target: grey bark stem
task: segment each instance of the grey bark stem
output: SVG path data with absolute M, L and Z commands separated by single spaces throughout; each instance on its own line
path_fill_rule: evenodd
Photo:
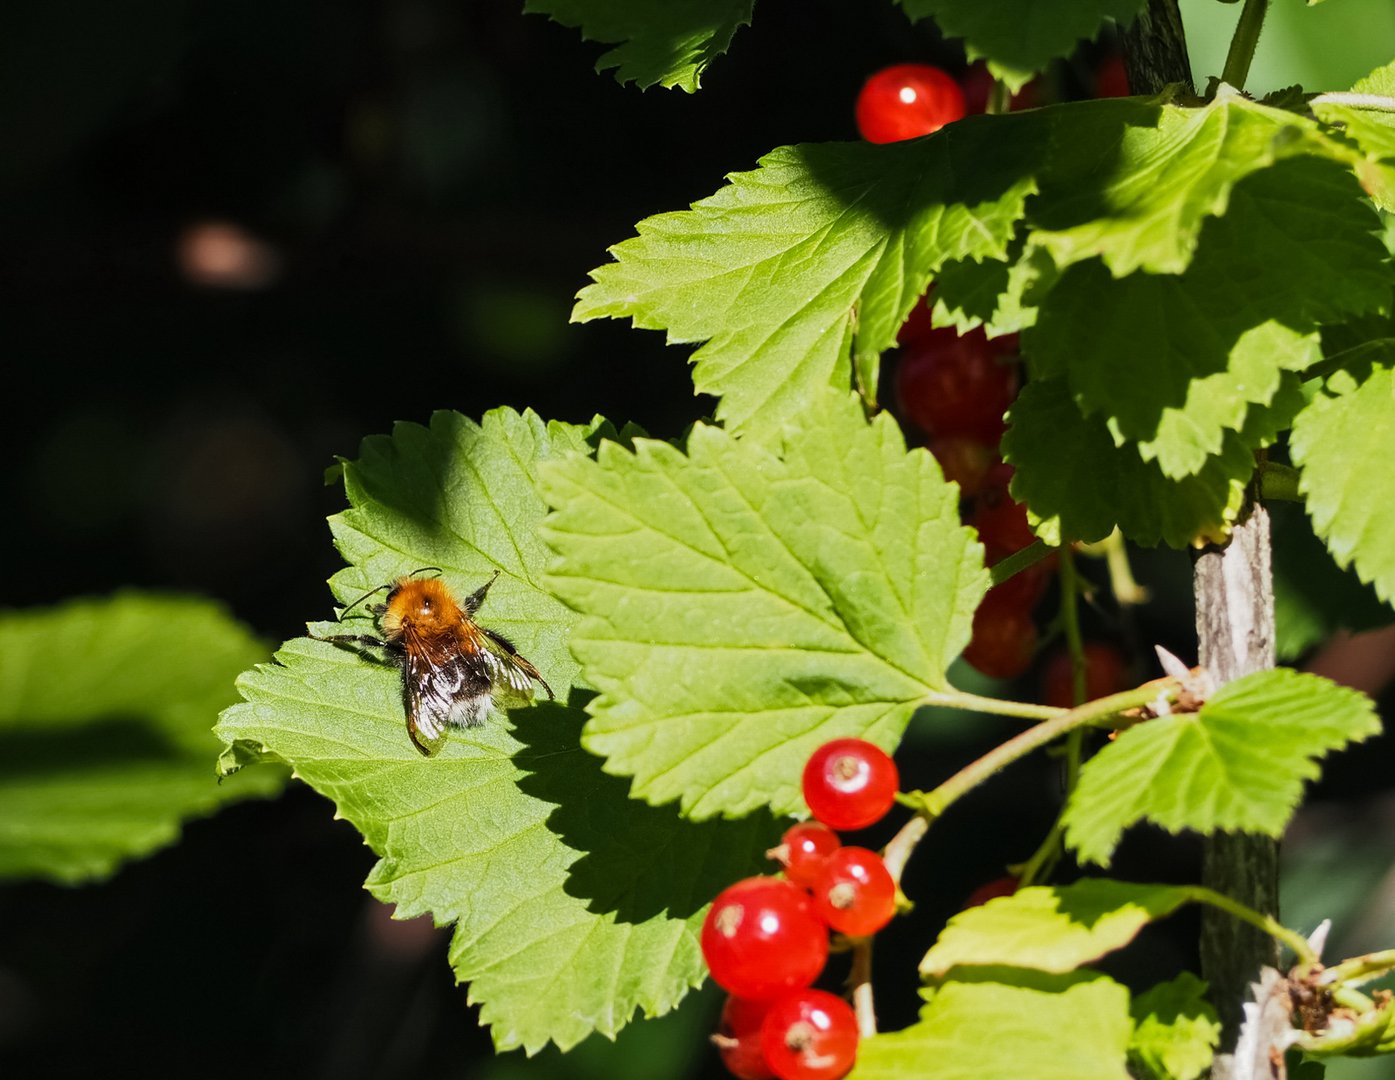
M 1274 622 L 1269 517 L 1262 504 L 1252 504 L 1225 546 L 1204 548 L 1194 559 L 1193 577 L 1200 662 L 1221 685 L 1245 674 L 1274 667 Z M 1250 984 L 1258 981 L 1262 965 L 1278 965 L 1278 944 L 1267 935 L 1209 908 L 1202 916 L 1201 949 L 1202 971 L 1210 986 L 1210 997 L 1222 1019 L 1221 1055 L 1233 1050 Z M 1266 914 L 1278 917 L 1278 842 L 1253 834 L 1219 834 L 1207 838 L 1204 845 L 1202 883 Z M 1228 1080 L 1233 1074 L 1229 1060 L 1219 1056 L 1212 1072 L 1213 1080 Z
M 1154 95 L 1170 84 L 1181 83 L 1190 92 L 1194 87 L 1182 20 L 1176 0 L 1149 0 L 1147 5 L 1132 25 L 1122 32 L 1125 67 L 1131 91 L 1136 94 Z

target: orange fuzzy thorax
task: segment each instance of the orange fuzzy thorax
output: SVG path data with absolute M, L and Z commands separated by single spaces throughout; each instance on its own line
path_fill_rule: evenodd
M 472 622 L 441 579 L 423 579 L 403 578 L 398 580 L 389 594 L 381 619 L 381 629 L 388 640 L 398 640 L 404 637 L 429 637 L 450 633 L 463 633 L 468 637 L 474 628 Z

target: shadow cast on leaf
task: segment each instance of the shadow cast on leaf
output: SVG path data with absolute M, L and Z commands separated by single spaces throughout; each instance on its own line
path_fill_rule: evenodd
M 567 846 L 584 854 L 571 868 L 565 891 L 585 902 L 592 913 L 614 913 L 621 922 L 638 923 L 663 915 L 683 919 L 696 913 L 727 885 L 752 874 L 773 872 L 775 866 L 763 857 L 765 850 L 777 843 L 783 824 L 766 812 L 741 818 L 693 822 L 681 817 L 676 803 L 655 807 L 628 796 L 629 779 L 604 774 L 601 759 L 581 749 L 580 739 L 590 692 L 573 690 L 568 704 L 544 702 L 515 715 L 515 737 L 523 744 L 513 760 L 524 775 L 518 784 L 524 793 L 556 805 L 546 824 Z

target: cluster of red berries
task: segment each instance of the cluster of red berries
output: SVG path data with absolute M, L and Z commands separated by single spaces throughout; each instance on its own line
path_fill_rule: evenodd
M 1012 499 L 1007 490 L 1013 469 L 999 459 L 999 442 L 1005 429 L 1004 415 L 1015 398 L 1020 382 L 1017 336 L 1011 335 L 990 339 L 978 328 L 959 336 L 953 328 L 932 328 L 927 298 L 921 300 L 899 332 L 900 362 L 895 383 L 903 420 L 921 431 L 946 476 L 960 486 L 964 519 L 977 530 L 990 566 L 1035 542 L 1023 505 Z M 975 613 L 972 638 L 963 655 L 981 673 L 998 678 L 1016 678 L 1031 665 L 1039 638 L 1032 612 L 1050 584 L 1050 565 L 1041 561 L 989 590 Z
M 947 477 L 960 485 L 963 518 L 977 530 L 990 567 L 1034 542 L 1025 509 L 1007 493 L 1013 469 L 1000 460 L 999 443 L 1005 429 L 1004 417 L 1020 387 L 1020 358 L 1016 334 L 989 339 L 980 328 L 959 335 L 953 328 L 933 328 L 928 296 L 917 304 L 898 334 L 900 358 L 896 379 L 897 398 L 904 421 L 919 431 Z M 899 64 L 880 70 L 867 81 L 857 100 L 856 118 L 863 137 L 872 142 L 891 142 L 925 135 L 985 107 L 992 81 L 983 65 L 973 65 L 959 81 L 940 69 L 924 64 Z M 1020 677 L 1033 663 L 1040 637 L 1033 613 L 1050 584 L 1051 564 L 1045 560 L 1023 570 L 988 591 L 975 613 L 971 640 L 964 652 L 965 660 L 985 675 L 1004 679 Z M 1040 94 L 1032 84 L 1011 101 L 1011 108 L 1032 106 Z M 1096 93 L 1119 92 L 1101 76 Z
M 853 1066 L 859 1034 L 855 1013 L 843 998 L 811 986 L 823 970 L 828 954 L 830 929 L 853 939 L 872 935 L 886 925 L 895 913 L 897 886 L 879 855 L 865 848 L 843 845 L 834 829 L 854 831 L 882 819 L 893 803 L 900 782 L 894 762 L 876 746 L 859 739 L 838 739 L 821 746 L 807 762 L 802 779 L 803 794 L 815 820 L 791 826 L 771 854 L 783 865 L 784 877 L 751 877 L 726 888 L 713 902 L 701 934 L 701 949 L 714 980 L 728 992 L 716 1041 L 727 1069 L 739 1080 L 838 1080 Z
M 1004 415 L 1016 396 L 1020 384 L 1017 335 L 989 339 L 980 328 L 959 336 L 952 328 L 933 328 L 927 299 L 923 297 L 897 335 L 901 352 L 896 391 L 903 417 L 922 432 L 948 479 L 959 483 L 966 518 L 978 531 L 991 565 L 1035 541 L 1023 507 L 1010 497 L 1006 487 L 1013 470 L 999 459 L 998 443 L 1004 431 Z M 967 72 L 963 86 L 943 70 L 924 64 L 900 64 L 882 70 L 869 79 L 857 99 L 857 121 L 864 138 L 878 143 L 922 136 L 985 106 L 990 79 L 980 64 Z M 984 674 L 1000 678 L 1015 678 L 1031 665 L 1039 637 L 1032 613 L 1050 579 L 1040 563 L 989 591 L 977 610 L 965 659 Z

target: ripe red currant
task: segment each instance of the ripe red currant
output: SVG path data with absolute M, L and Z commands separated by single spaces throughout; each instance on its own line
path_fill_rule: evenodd
M 939 464 L 945 479 L 959 485 L 961 497 L 971 497 L 980 492 L 992 467 L 997 460 L 997 450 L 977 440 L 960 436 L 944 436 L 931 439 L 927 446 Z
M 1005 487 L 986 483 L 977 499 L 971 521 L 985 547 L 987 564 L 992 565 L 1004 558 L 1032 544 L 1037 539 L 1029 524 L 1025 505 L 1014 501 Z
M 991 446 L 997 444 L 1005 429 L 1004 415 L 1015 398 L 1018 388 L 1016 334 L 989 340 L 979 328 L 960 336 L 953 328 L 937 328 L 903 346 L 896 378 L 898 399 L 905 418 L 932 436 L 963 436 Z
M 828 857 L 812 888 L 815 911 L 831 928 L 852 937 L 863 937 L 875 933 L 887 924 L 895 913 L 895 884 L 880 855 L 865 848 L 850 846 L 841 848 Z
M 966 111 L 963 94 L 955 80 L 941 69 L 926 64 L 899 64 L 882 69 L 869 78 L 859 93 L 855 109 L 858 128 L 863 138 L 872 143 L 888 143 L 929 134 L 964 116 Z
M 897 337 L 897 345 L 903 349 L 931 338 L 940 331 L 932 325 L 932 303 L 928 291 L 916 303 L 899 329 Z
M 976 888 L 965 901 L 963 907 L 966 909 L 981 905 L 992 899 L 1014 894 L 1018 888 L 1019 882 L 1015 876 L 1005 876 L 990 881 Z
M 1095 73 L 1095 98 L 1130 97 L 1131 91 L 1123 59 L 1120 54 L 1115 53 L 1108 56 L 1099 63 Z
M 837 834 L 816 820 L 792 825 L 783 835 L 781 845 L 769 853 L 783 864 L 787 880 L 808 889 L 830 855 L 839 849 L 841 842 Z
M 1123 690 L 1127 684 L 1126 667 L 1123 655 L 1114 645 L 1104 642 L 1093 641 L 1084 643 L 1085 677 L 1085 700 L 1090 701 Z M 1070 655 L 1064 649 L 1056 652 L 1046 661 L 1042 673 L 1042 703 L 1070 709 L 1075 705 L 1072 667 Z
M 1019 600 L 1010 593 L 1002 595 L 995 587 L 985 595 L 974 615 L 971 641 L 962 654 L 964 659 L 980 672 L 994 678 L 1006 679 L 1015 678 L 1025 672 L 1033 660 L 1039 635 L 1029 608 L 1022 607 Z
M 823 969 L 828 949 L 826 926 L 816 917 L 809 894 L 786 880 L 754 876 L 730 886 L 717 897 L 707 915 L 701 934 L 701 949 L 715 982 L 737 997 L 761 1000 L 811 984 Z
M 803 770 L 802 787 L 804 798 L 815 818 L 831 828 L 839 830 L 856 830 L 875 823 L 890 809 L 899 786 L 899 777 L 894 761 L 879 748 L 861 739 L 845 738 L 830 741 L 815 751 Z
M 765 1061 L 761 1044 L 762 1023 L 772 1003 L 730 996 L 726 1000 L 721 1015 L 717 1034 L 713 1037 L 726 1068 L 738 1080 L 772 1080 L 774 1074 Z
M 822 990 L 804 990 L 784 996 L 773 1003 L 763 1022 L 761 1040 L 766 1061 L 779 1080 L 837 1080 L 850 1070 L 855 1060 L 858 1041 L 858 1027 L 853 1010 L 844 1000 Z

